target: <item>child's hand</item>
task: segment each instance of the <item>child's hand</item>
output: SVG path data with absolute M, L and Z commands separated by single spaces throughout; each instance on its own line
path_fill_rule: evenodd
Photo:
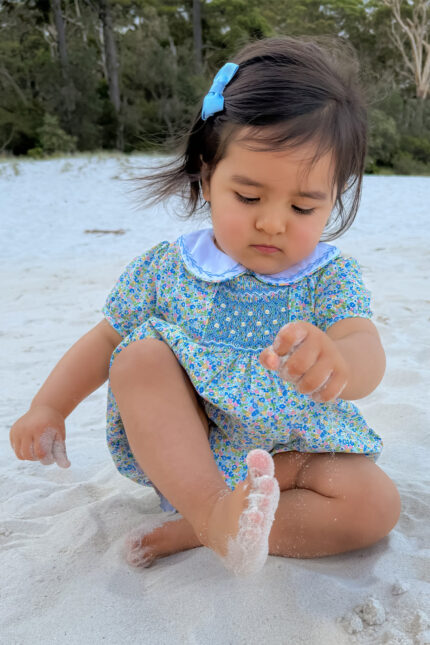
M 260 361 L 266 369 L 276 370 L 283 379 L 292 382 L 300 393 L 311 395 L 313 400 L 320 402 L 326 402 L 336 399 L 347 384 L 349 367 L 333 340 L 324 332 L 310 323 L 302 321 L 289 323 L 280 329 L 272 346 L 266 348 L 260 355 Z
M 70 463 L 67 457 L 65 445 L 65 425 L 63 416 L 53 408 L 44 405 L 33 407 L 12 426 L 10 433 L 10 442 L 18 458 L 22 460 L 40 461 L 44 465 L 49 465 L 55 462 L 62 468 L 68 468 Z

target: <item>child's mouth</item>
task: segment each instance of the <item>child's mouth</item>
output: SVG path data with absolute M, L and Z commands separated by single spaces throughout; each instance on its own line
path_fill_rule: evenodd
M 252 249 L 253 248 L 262 253 L 268 254 L 272 254 L 280 251 L 280 249 L 276 247 L 272 246 L 262 245 L 252 245 Z

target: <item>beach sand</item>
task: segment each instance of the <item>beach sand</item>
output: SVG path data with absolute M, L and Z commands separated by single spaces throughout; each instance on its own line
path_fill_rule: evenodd
M 377 464 L 397 483 L 402 499 L 401 520 L 389 536 L 370 548 L 337 556 L 308 560 L 270 557 L 261 573 L 242 580 L 231 575 L 209 549 L 200 548 L 161 559 L 148 569 L 130 569 L 123 557 L 123 542 L 128 531 L 145 522 L 150 529 L 163 519 L 156 494 L 118 475 L 105 444 L 105 386 L 93 394 L 72 413 L 67 422 L 67 452 L 72 465 L 68 470 L 16 460 L 7 438 L 10 426 L 23 412 L 55 363 L 73 342 L 101 319 L 100 311 L 106 296 L 125 264 L 134 256 L 163 239 L 173 240 L 184 231 L 207 226 L 205 222 L 184 223 L 160 208 L 136 211 L 131 184 L 122 180 L 137 174 L 142 158 L 79 158 L 37 162 L 0 162 L 0 208 L 3 231 L 0 270 L 2 285 L 1 332 L 2 358 L 0 513 L 0 643 L 5 645 L 105 643 L 111 645 L 145 644 L 296 645 L 340 645 L 349 643 L 430 644 L 430 435 L 429 431 L 430 361 L 430 228 L 429 224 L 430 178 L 366 177 L 361 210 L 351 230 L 333 243 L 359 260 L 373 297 L 374 318 L 387 352 L 387 372 L 378 390 L 357 403 L 371 426 L 384 438 L 384 449 Z M 93 230 L 118 231 L 114 233 L 85 233 Z

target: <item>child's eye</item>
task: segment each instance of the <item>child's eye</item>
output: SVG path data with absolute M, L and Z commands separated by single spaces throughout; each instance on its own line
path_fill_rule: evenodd
M 255 203 L 259 201 L 259 198 L 254 198 L 246 197 L 236 192 L 235 191 L 235 195 L 237 199 L 243 203 L 250 204 Z
M 309 215 L 313 213 L 315 209 L 314 208 L 308 209 L 302 209 L 298 207 L 293 205 L 292 208 L 297 212 L 304 215 Z

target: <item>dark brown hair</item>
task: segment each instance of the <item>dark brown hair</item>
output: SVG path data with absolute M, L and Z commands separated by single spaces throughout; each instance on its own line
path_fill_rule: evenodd
M 366 111 L 358 80 L 358 64 L 353 49 L 340 40 L 325 37 L 313 38 L 280 37 L 261 40 L 248 44 L 229 60 L 239 65 L 239 69 L 224 91 L 224 110 L 203 121 L 201 117 L 201 106 L 182 144 L 182 150 L 173 161 L 163 165 L 156 172 L 141 178 L 145 187 L 149 188 L 145 198 L 152 203 L 173 195 L 179 195 L 186 200 L 189 217 L 205 204 L 201 191 L 202 160 L 207 164 L 210 174 L 224 156 L 229 142 L 240 139 L 240 131 L 246 127 L 246 145 L 257 150 L 275 150 L 296 148 L 308 142 L 316 143 L 316 153 L 310 163 L 310 168 L 323 154 L 332 151 L 334 166 L 332 190 L 336 196 L 335 205 L 323 236 L 328 241 L 338 236 L 352 224 L 359 206 L 367 143 L 367 124 Z M 345 208 L 344 199 L 349 201 L 349 207 Z

